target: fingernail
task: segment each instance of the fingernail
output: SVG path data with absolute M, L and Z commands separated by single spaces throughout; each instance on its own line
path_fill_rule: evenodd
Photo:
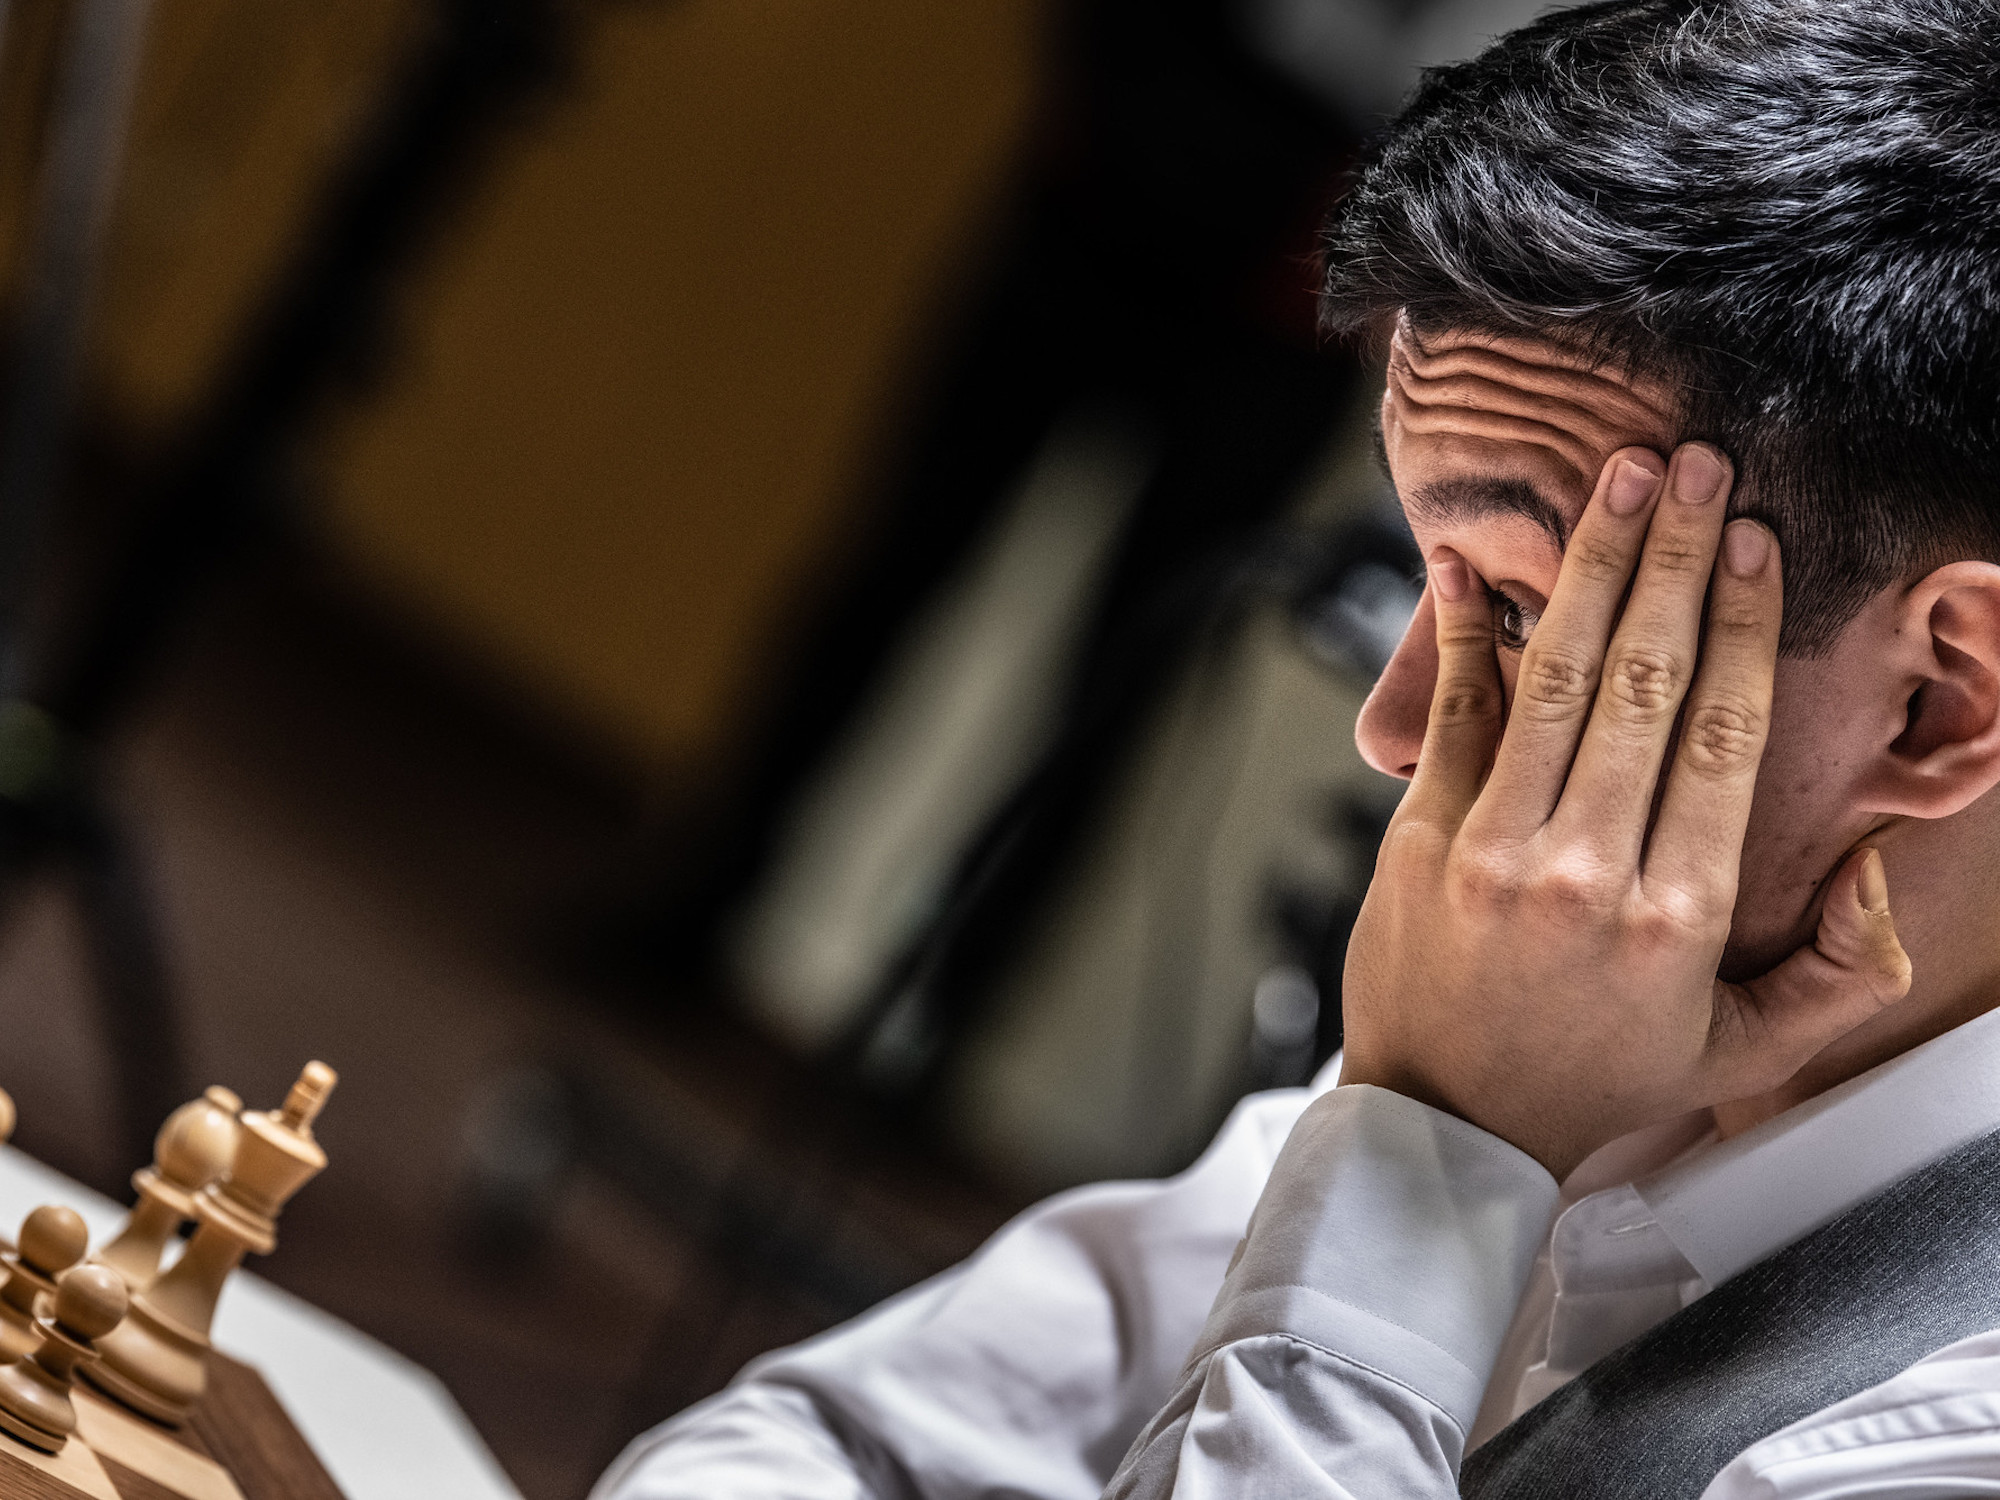
M 1442 598 L 1448 601 L 1456 601 L 1465 594 L 1468 582 L 1468 573 L 1465 563 L 1454 554 L 1444 553 L 1433 559 L 1429 567 L 1433 584 Z
M 1858 878 L 1857 893 L 1864 908 L 1872 914 L 1879 915 L 1886 914 L 1889 908 L 1889 896 L 1884 867 L 1879 851 L 1871 848 L 1865 852 Z
M 1610 510 L 1617 515 L 1629 515 L 1637 511 L 1651 499 L 1660 482 L 1660 476 L 1653 471 L 1629 460 L 1623 460 L 1615 473 L 1606 493 L 1606 503 Z
M 1723 554 L 1726 567 L 1731 574 L 1743 578 L 1755 577 L 1764 569 L 1770 554 L 1770 535 L 1760 523 L 1745 519 L 1730 522 L 1724 533 Z
M 1681 502 L 1693 505 L 1705 504 L 1719 495 L 1726 477 L 1726 470 L 1719 457 L 1704 445 L 1692 444 L 1683 447 L 1677 452 L 1674 470 L 1674 493 Z

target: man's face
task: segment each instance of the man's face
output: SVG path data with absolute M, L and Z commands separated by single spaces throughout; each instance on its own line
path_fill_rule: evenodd
M 1382 430 L 1390 473 L 1421 551 L 1451 546 L 1476 570 L 1494 596 L 1494 650 L 1510 702 L 1523 648 L 1554 587 L 1566 542 L 1611 453 L 1637 445 L 1667 457 L 1679 439 L 1674 402 L 1665 388 L 1590 368 L 1555 347 L 1530 340 L 1429 336 L 1420 343 L 1405 330 L 1394 340 L 1382 410 Z M 1811 936 L 1817 917 L 1819 887 L 1868 822 L 1854 814 L 1842 725 L 1840 649 L 1827 659 L 1779 662 L 1772 726 L 1745 848 L 1725 975 L 1759 973 Z M 1380 771 L 1407 777 L 1416 765 L 1435 679 L 1434 623 L 1428 591 L 1409 632 L 1365 706 L 1356 729 L 1361 752 Z

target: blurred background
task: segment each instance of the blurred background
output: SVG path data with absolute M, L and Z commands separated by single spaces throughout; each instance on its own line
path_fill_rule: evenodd
M 121 1198 L 166 1111 L 216 1081 L 268 1105 L 310 1055 L 344 1075 L 321 1132 L 335 1165 L 288 1210 L 279 1253 L 256 1268 L 438 1373 L 530 1500 L 579 1497 L 627 1438 L 722 1384 L 752 1354 L 825 1327 L 961 1257 L 1027 1201 L 1071 1182 L 1182 1167 L 1246 1090 L 1300 1082 L 1337 1046 L 1343 944 L 1398 787 L 1359 764 L 1352 717 L 1416 603 L 1415 560 L 1376 461 L 1369 418 L 1380 376 L 1314 330 L 1314 237 L 1363 141 L 1429 64 L 1464 56 L 1540 7 L 1518 0 L 443 0 L 12 0 L 0 13 L 0 1075 L 20 1103 L 22 1148 Z

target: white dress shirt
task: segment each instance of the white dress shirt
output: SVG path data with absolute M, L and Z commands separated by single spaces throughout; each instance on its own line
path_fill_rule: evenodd
M 1315 1086 L 1255 1096 L 1240 1105 L 1199 1163 L 1166 1183 L 1100 1185 L 1061 1195 L 1021 1215 L 971 1259 L 832 1333 L 754 1362 L 729 1389 L 638 1439 L 598 1485 L 596 1500 L 886 1500 L 890 1497 L 1294 1496 L 1453 1497 L 1462 1453 L 1600 1357 L 1720 1283 L 1966 1141 L 2000 1127 L 2000 1011 L 1980 1017 L 1730 1141 L 1715 1143 L 1704 1118 L 1676 1122 L 1612 1143 L 1561 1188 L 1529 1157 L 1469 1124 L 1378 1088 Z M 1754 1444 L 1717 1475 L 1704 1500 L 1817 1500 L 2000 1495 L 2000 1330 L 1943 1348 L 1890 1380 Z

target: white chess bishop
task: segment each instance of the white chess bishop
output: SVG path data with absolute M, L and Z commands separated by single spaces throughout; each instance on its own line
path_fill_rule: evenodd
M 141 1290 L 157 1276 L 167 1243 L 196 1215 L 196 1195 L 230 1171 L 235 1156 L 242 1102 L 232 1090 L 212 1085 L 201 1097 L 180 1107 L 166 1120 L 156 1138 L 154 1163 L 135 1172 L 132 1181 L 139 1199 L 123 1229 L 91 1259 L 118 1272 L 130 1292 Z

